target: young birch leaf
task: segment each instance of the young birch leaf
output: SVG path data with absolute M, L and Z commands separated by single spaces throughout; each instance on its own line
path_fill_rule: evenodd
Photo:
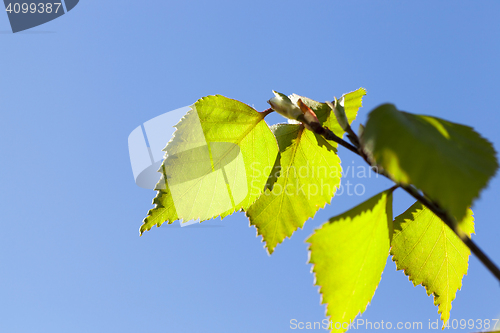
M 262 235 L 269 254 L 273 253 L 275 247 L 287 237 L 291 237 L 292 233 L 303 226 L 306 220 L 313 217 L 318 209 L 322 208 L 330 202 L 340 183 L 341 171 L 340 160 L 336 153 L 336 143 L 329 143 L 322 137 L 297 124 L 281 124 L 273 127 L 280 151 L 280 173 L 278 178 L 273 180 L 276 175 L 271 175 L 270 179 L 274 183 L 268 185 L 265 191 L 252 206 L 250 206 L 246 213 L 250 221 L 250 225 L 256 226 L 258 235 Z
M 429 116 L 417 115 L 399 111 L 391 104 L 384 104 L 371 111 L 364 132 L 362 140 L 366 151 L 372 160 L 388 172 L 395 182 L 406 184 L 413 184 L 444 209 L 450 213 L 459 221 L 463 219 L 473 200 L 478 197 L 480 190 L 485 187 L 498 168 L 496 153 L 490 142 L 483 138 L 470 127 Z
M 327 304 L 327 314 L 330 318 L 332 332 L 344 332 L 350 323 L 359 313 L 364 311 L 372 298 L 379 283 L 387 260 L 392 234 L 392 188 L 371 198 L 347 212 L 332 218 L 319 229 L 308 239 L 310 254 L 310 263 L 314 265 L 312 270 L 315 274 L 315 284 L 319 286 L 322 297 L 322 304 Z
M 268 177 L 262 170 L 270 170 L 275 162 L 278 151 L 277 141 L 264 120 L 266 113 L 259 113 L 246 104 L 219 95 L 206 97 L 197 101 L 178 124 L 172 140 L 165 146 L 166 157 L 159 171 L 163 174 L 156 187 L 157 195 L 153 202 L 157 206 L 150 210 L 140 229 L 141 234 L 155 225 L 159 226 L 165 221 L 171 223 L 178 219 L 190 220 L 195 219 L 205 220 L 219 216 L 224 217 L 240 209 L 246 209 L 254 202 L 263 190 Z
M 365 94 L 366 96 L 366 91 L 363 87 L 356 90 L 345 94 L 341 96 L 338 100 L 339 104 L 344 107 L 345 112 L 350 125 L 355 119 L 358 111 L 361 106 L 362 108 L 362 99 Z M 331 121 L 334 122 L 336 121 L 335 117 L 331 117 Z
M 441 315 L 441 319 L 445 325 L 450 317 L 451 303 L 454 299 L 457 291 L 461 288 L 463 276 L 467 273 L 470 251 L 449 227 L 442 222 L 437 216 L 418 201 L 405 212 L 397 217 L 394 222 L 394 234 L 390 249 L 398 270 L 403 270 L 415 286 L 421 283 L 425 288 L 428 295 L 434 294 L 434 304 L 439 306 L 438 311 Z M 465 217 L 460 223 L 461 229 L 469 235 L 474 232 L 474 225 L 472 212 L 469 208 Z
M 296 103 L 299 98 L 309 107 L 313 110 L 321 124 L 327 127 L 338 136 L 342 138 L 344 131 L 338 123 L 334 114 L 326 103 L 321 103 L 311 99 L 294 94 L 289 97 L 292 102 Z M 365 88 L 358 88 L 360 89 L 342 95 L 339 101 L 344 107 L 349 124 L 351 124 L 356 118 L 358 109 L 362 106 L 362 97 L 367 94 Z

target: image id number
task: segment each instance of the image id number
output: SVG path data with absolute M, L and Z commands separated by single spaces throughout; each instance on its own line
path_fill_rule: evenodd
M 39 14 L 46 13 L 57 13 L 60 8 L 61 3 L 41 3 L 35 4 L 37 3 L 9 3 L 6 10 L 9 14 L 13 12 L 17 14 L 18 13 L 41 13 Z

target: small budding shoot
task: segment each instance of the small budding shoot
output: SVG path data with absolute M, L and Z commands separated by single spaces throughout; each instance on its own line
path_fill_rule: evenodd
M 271 106 L 272 109 L 278 113 L 286 118 L 294 120 L 298 120 L 299 116 L 301 116 L 302 112 L 300 108 L 295 104 L 285 95 L 281 93 L 274 91 L 275 97 L 271 98 L 268 102 Z
M 308 106 L 303 103 L 301 99 L 298 99 L 297 103 L 299 107 L 303 114 L 298 120 L 302 121 L 302 122 L 307 129 L 312 131 L 315 132 L 317 128 L 321 126 L 318 119 L 316 115 Z
M 342 105 L 343 103 L 339 101 L 335 96 L 334 99 L 334 103 L 336 104 L 331 104 L 333 103 L 327 101 L 326 104 L 332 109 L 337 120 L 339 124 L 344 131 L 348 131 L 349 125 L 349 123 L 346 115 L 345 112 L 344 106 Z M 343 100 L 342 97 L 341 100 Z
M 302 122 L 307 129 L 312 131 L 316 128 L 321 126 L 318 119 L 313 110 L 312 110 L 299 98 L 296 104 L 291 101 L 289 97 L 279 92 L 273 91 L 275 97 L 271 98 L 268 102 L 271 106 L 272 109 L 288 119 L 296 120 Z

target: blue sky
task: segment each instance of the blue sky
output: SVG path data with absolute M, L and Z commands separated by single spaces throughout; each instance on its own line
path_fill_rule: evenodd
M 354 127 L 366 121 L 367 112 L 383 102 L 393 102 L 400 110 L 431 115 L 472 126 L 499 149 L 500 137 L 497 106 L 500 44 L 499 1 L 335 1 L 287 2 L 169 1 L 137 2 L 83 0 L 69 13 L 47 24 L 12 35 L 6 13 L 0 15 L 0 113 L 3 127 L 0 133 L 1 165 L 0 216 L 4 227 L 0 237 L 0 332 L 291 332 L 290 321 L 322 321 L 325 313 L 311 273 L 305 239 L 327 219 L 350 208 L 391 185 L 385 179 L 354 179 L 367 187 L 364 196 L 340 196 L 269 255 L 242 213 L 188 228 L 156 227 L 139 238 L 139 228 L 155 192 L 135 186 L 128 154 L 127 137 L 134 128 L 157 115 L 191 104 L 205 95 L 221 94 L 265 110 L 273 89 L 287 94 L 295 93 L 323 101 L 364 86 L 368 92 Z M 414 287 L 390 259 L 371 304 L 361 318 L 373 322 L 422 322 L 425 327 L 440 316 L 422 286 Z M 451 319 L 499 319 L 499 282 L 472 256 L 469 271 L 453 305 Z M 498 210 L 500 183 L 497 175 L 475 203 L 476 243 L 500 264 Z M 411 206 L 412 200 L 400 190 L 395 192 L 394 216 Z M 363 163 L 342 147 L 338 152 L 345 166 Z

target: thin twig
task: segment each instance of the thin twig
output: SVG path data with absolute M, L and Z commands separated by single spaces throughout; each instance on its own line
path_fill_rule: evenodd
M 319 126 L 319 127 L 314 126 L 314 122 L 312 125 L 314 132 L 318 134 L 323 136 L 325 139 L 336 142 L 346 148 L 359 155 L 358 149 L 349 143 L 345 141 L 341 138 L 337 136 L 330 130 L 328 128 Z

